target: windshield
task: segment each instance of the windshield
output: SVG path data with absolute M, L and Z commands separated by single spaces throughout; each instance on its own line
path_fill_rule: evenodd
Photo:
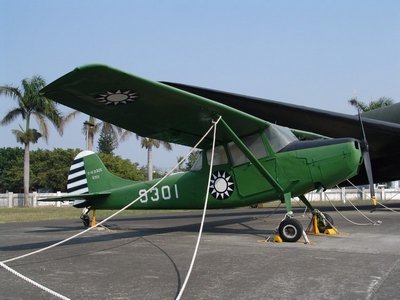
M 286 146 L 294 141 L 298 140 L 296 136 L 293 134 L 289 128 L 273 124 L 269 124 L 271 125 L 266 129 L 266 135 L 270 143 L 273 150 L 273 151 L 278 152 Z
M 259 133 L 242 138 L 243 142 L 256 158 L 258 159 L 268 156 L 263 142 L 261 137 Z M 228 147 L 230 154 L 234 166 L 249 162 L 249 160 L 247 157 L 234 142 L 228 143 Z

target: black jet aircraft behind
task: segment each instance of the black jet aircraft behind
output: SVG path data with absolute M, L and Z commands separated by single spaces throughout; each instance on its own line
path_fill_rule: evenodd
M 162 82 L 188 92 L 219 102 L 275 124 L 288 127 L 311 132 L 332 138 L 351 137 L 359 139 L 364 139 L 360 122 L 359 116 L 344 114 L 276 101 L 205 88 L 177 83 Z M 378 183 L 400 180 L 400 157 L 397 152 L 400 147 L 400 102 L 390 106 L 367 112 L 361 114 L 362 121 L 369 147 L 369 152 L 372 166 L 373 182 Z M 351 179 L 354 184 L 361 185 L 368 184 L 369 182 L 365 169 L 360 169 L 360 173 Z

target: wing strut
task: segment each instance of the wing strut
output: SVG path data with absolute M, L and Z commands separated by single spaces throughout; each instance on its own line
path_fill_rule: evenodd
M 287 205 L 288 211 L 291 210 L 291 206 L 290 201 L 287 200 L 290 195 L 285 193 L 282 187 L 264 167 L 254 155 L 251 151 L 241 140 L 235 133 L 229 125 L 225 122 L 223 118 L 221 118 L 221 123 L 224 128 L 232 139 L 233 141 L 245 155 L 249 160 L 256 168 L 261 175 L 266 179 L 279 194 L 282 199 L 285 199 L 285 204 Z

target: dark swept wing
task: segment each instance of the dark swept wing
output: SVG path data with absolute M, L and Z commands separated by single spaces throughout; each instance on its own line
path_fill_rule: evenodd
M 239 136 L 244 136 L 268 127 L 268 123 L 255 117 L 222 104 L 158 82 L 148 80 L 102 65 L 88 65 L 74 70 L 46 86 L 41 92 L 47 97 L 72 108 L 143 136 L 169 142 L 190 146 L 194 146 L 212 124 L 212 120 L 221 115 L 225 120 Z M 228 135 L 220 129 L 217 133 L 217 143 L 223 143 L 229 141 Z M 206 148 L 210 146 L 211 138 L 207 138 L 198 148 Z
M 357 116 L 343 114 L 302 106 L 265 99 L 198 87 L 175 83 L 164 82 L 164 83 L 203 97 L 209 98 L 257 117 L 280 125 L 312 132 L 322 135 L 332 137 L 352 137 L 362 139 L 361 127 Z M 400 180 L 400 155 L 397 153 L 400 148 L 400 125 L 395 123 L 368 118 L 369 114 L 365 114 L 363 121 L 367 138 L 370 148 L 371 162 L 373 170 L 373 174 L 375 182 L 385 182 L 395 180 Z M 364 170 L 361 170 L 360 174 L 352 180 L 358 184 L 366 184 L 368 183 Z

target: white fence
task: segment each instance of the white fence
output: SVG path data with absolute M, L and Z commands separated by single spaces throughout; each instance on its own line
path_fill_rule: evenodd
M 340 201 L 345 202 L 348 200 L 352 201 L 355 200 L 370 200 L 370 195 L 369 188 L 363 188 L 359 189 L 351 188 L 340 188 L 336 189 L 332 189 L 324 191 L 318 192 L 313 192 L 306 195 L 307 199 L 310 201 L 329 201 L 327 200 L 336 201 Z M 384 187 L 380 187 L 375 189 L 375 193 L 378 201 L 400 200 L 400 188 L 389 189 Z
M 306 195 L 309 201 L 340 201 L 345 202 L 348 200 L 352 201 L 355 200 L 369 200 L 369 189 L 363 188 L 359 190 L 352 188 L 342 188 L 338 189 L 334 189 L 318 192 L 313 192 Z M 70 206 L 71 202 L 67 201 L 63 202 L 47 202 L 37 201 L 37 199 L 65 195 L 65 193 L 58 192 L 56 193 L 37 193 L 35 192 L 30 194 L 33 207 L 52 206 L 62 207 L 63 206 Z M 24 194 L 8 192 L 10 193 L 0 194 L 0 208 L 24 207 Z M 400 200 L 400 188 L 392 189 L 387 189 L 383 187 L 376 189 L 377 201 L 396 200 Z
M 53 202 L 47 202 L 37 201 L 37 199 L 54 197 L 64 195 L 66 194 L 60 192 L 54 193 L 40 193 L 34 192 L 29 195 L 32 201 L 31 202 L 33 207 L 52 206 L 60 207 L 63 206 L 69 206 L 72 204 L 68 201 L 62 202 L 61 201 Z M 24 193 L 18 193 L 8 192 L 10 193 L 0 194 L 0 208 L 24 207 Z

